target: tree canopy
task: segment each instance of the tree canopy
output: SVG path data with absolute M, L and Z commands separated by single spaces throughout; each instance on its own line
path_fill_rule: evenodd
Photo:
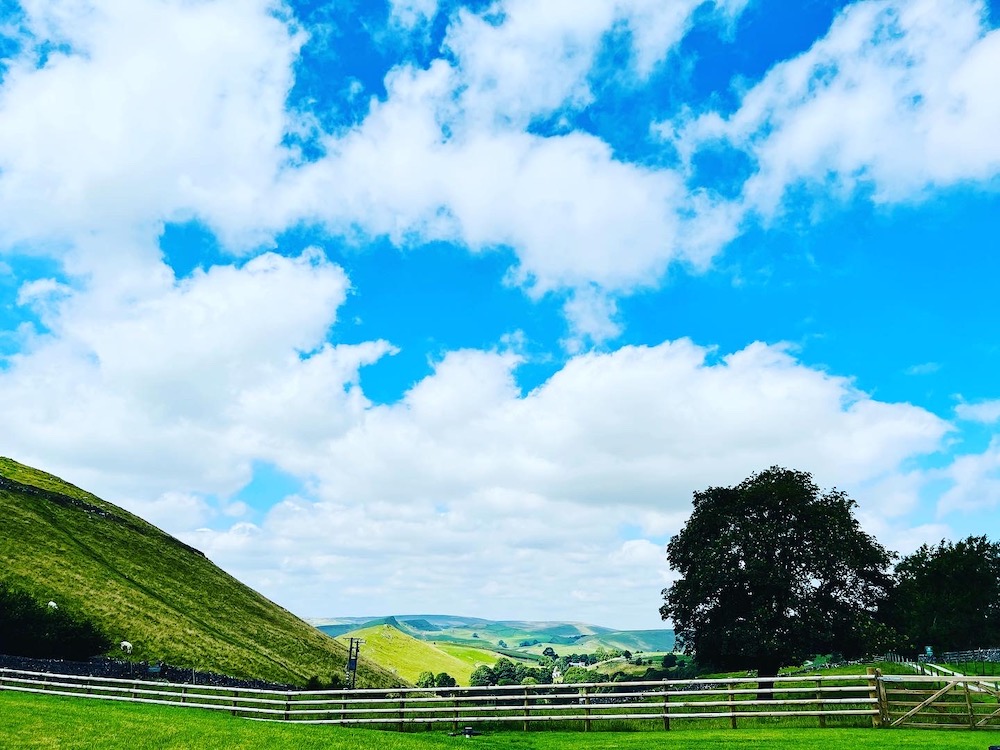
M 943 540 L 936 546 L 924 545 L 900 561 L 896 568 L 897 585 L 892 597 L 891 620 L 901 636 L 903 646 L 912 650 L 930 645 L 937 651 L 955 650 L 994 646 L 1000 642 L 1000 543 L 992 543 L 983 535 L 954 543 Z
M 663 591 L 662 619 L 672 619 L 679 643 L 703 664 L 726 670 L 755 668 L 760 676 L 774 676 L 782 665 L 800 662 L 812 654 L 838 651 L 850 657 L 886 642 L 889 632 L 875 617 L 892 583 L 888 568 L 894 556 L 861 529 L 853 514 L 856 503 L 840 490 L 821 491 L 809 473 L 774 466 L 753 475 L 734 487 L 712 487 L 694 494 L 694 511 L 683 528 L 667 545 L 668 562 L 681 578 Z

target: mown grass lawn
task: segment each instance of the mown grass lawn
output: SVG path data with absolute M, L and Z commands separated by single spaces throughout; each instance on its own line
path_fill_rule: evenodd
M 770 729 L 738 730 L 686 728 L 667 732 L 605 732 L 493 731 L 474 738 L 450 737 L 445 730 L 402 734 L 375 730 L 255 722 L 206 711 L 0 692 L 0 746 L 6 748 L 160 749 L 165 748 L 271 748 L 343 750 L 417 750 L 478 745 L 493 750 L 620 750 L 707 748 L 715 750 L 790 750 L 802 748 L 822 748 L 832 750 L 983 750 L 992 744 L 1000 744 L 1000 732 L 961 732 L 885 729 Z

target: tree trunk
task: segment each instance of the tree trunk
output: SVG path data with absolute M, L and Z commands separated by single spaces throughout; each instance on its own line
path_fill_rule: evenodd
M 757 700 L 771 700 L 773 697 L 773 681 L 766 678 L 772 678 L 777 676 L 780 665 L 777 659 L 760 659 L 757 664 L 758 687 Z

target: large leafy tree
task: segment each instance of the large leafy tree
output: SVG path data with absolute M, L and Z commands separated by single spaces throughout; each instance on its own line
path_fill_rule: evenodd
M 983 535 L 954 543 L 943 540 L 936 546 L 923 545 L 912 554 L 903 558 L 896 567 L 897 586 L 892 599 L 892 621 L 899 631 L 904 645 L 910 648 L 921 648 L 929 645 L 940 651 L 1000 646 L 1000 543 L 992 543 Z
M 732 487 L 712 487 L 694 494 L 694 511 L 682 530 L 667 545 L 668 562 L 681 578 L 663 591 L 662 618 L 672 620 L 679 642 L 702 663 L 723 670 L 756 669 L 759 676 L 775 676 L 781 666 L 800 662 L 811 654 L 837 651 L 850 656 L 882 647 L 889 633 L 876 617 L 892 582 L 888 570 L 894 556 L 861 529 L 853 514 L 856 503 L 840 490 L 822 492 L 808 473 L 773 466 Z

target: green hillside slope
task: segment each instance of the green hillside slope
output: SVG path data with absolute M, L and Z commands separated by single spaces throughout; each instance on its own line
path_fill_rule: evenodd
M 0 457 L 0 578 L 31 592 L 39 601 L 51 600 L 98 623 L 114 641 L 127 640 L 134 644 L 133 658 L 168 663 L 243 677 L 302 684 L 313 674 L 325 680 L 345 669 L 345 647 L 230 576 L 192 548 L 133 515 L 53 476 Z M 367 686 L 391 686 L 399 680 L 376 665 L 361 660 L 357 684 Z
M 435 674 L 446 672 L 457 680 L 459 685 L 469 686 L 472 671 L 480 664 L 493 665 L 500 655 L 490 651 L 452 646 L 446 647 L 418 639 L 389 624 L 379 624 L 351 631 L 348 636 L 364 639 L 361 649 L 362 656 L 394 672 L 407 682 L 414 683 L 422 672 L 429 671 Z

